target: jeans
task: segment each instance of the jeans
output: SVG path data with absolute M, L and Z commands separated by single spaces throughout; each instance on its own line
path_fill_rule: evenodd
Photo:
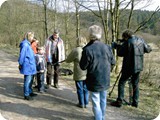
M 38 91 L 44 91 L 44 73 L 37 73 L 37 77 L 38 87 Z
M 105 116 L 107 103 L 107 90 L 103 91 L 97 92 L 90 92 L 91 96 L 92 104 L 92 108 L 94 115 L 94 120 L 105 120 Z
M 89 101 L 89 94 L 87 89 L 86 82 L 87 81 L 84 80 L 80 81 L 75 81 L 76 86 L 77 90 L 78 99 L 79 101 L 79 105 L 85 106 L 88 105 Z
M 133 94 L 132 101 L 133 104 L 138 105 L 139 91 L 139 85 L 138 87 L 139 80 L 139 76 L 140 72 L 136 73 L 131 75 L 131 74 L 122 73 L 122 75 L 119 81 L 118 88 L 118 96 L 117 100 L 119 101 L 123 101 L 124 97 L 124 87 L 126 82 L 129 78 L 130 76 L 131 78 L 131 82 L 133 90 Z
M 29 96 L 30 94 L 31 92 L 32 94 L 32 87 L 33 79 L 33 75 L 24 75 L 24 96 Z

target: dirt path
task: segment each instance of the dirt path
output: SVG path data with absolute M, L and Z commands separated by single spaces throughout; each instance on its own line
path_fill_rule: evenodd
M 93 117 L 91 105 L 90 103 L 87 109 L 82 109 L 75 106 L 77 102 L 77 98 L 76 93 L 74 88 L 74 84 L 71 85 L 73 86 L 69 86 L 64 80 L 60 80 L 60 89 L 53 89 L 55 88 L 50 89 L 44 94 L 39 94 L 38 92 L 38 96 L 32 101 L 27 101 L 23 99 L 23 75 L 19 74 L 17 60 L 17 58 L 2 51 L 0 51 L 0 120 L 2 120 L 1 115 L 7 120 L 93 120 Z M 115 108 L 108 105 L 107 108 L 106 112 L 106 116 L 107 120 L 146 120 L 148 119 L 142 117 L 123 110 L 122 108 Z

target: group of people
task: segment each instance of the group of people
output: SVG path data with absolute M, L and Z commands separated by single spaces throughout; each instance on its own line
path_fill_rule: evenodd
M 54 69 L 54 87 L 58 88 L 59 65 L 58 61 L 63 61 L 65 58 L 64 48 L 63 41 L 59 36 L 59 31 L 57 30 L 55 30 L 53 34 L 47 39 L 45 45 L 43 46 L 39 46 L 38 43 L 39 41 L 34 37 L 34 33 L 32 32 L 27 32 L 24 37 L 24 38 L 20 44 L 20 52 L 18 61 L 19 63 L 19 69 L 21 74 L 24 74 L 24 99 L 27 100 L 33 100 L 33 97 L 37 95 L 38 94 L 33 93 L 32 85 L 34 81 L 35 82 L 36 82 L 38 90 L 40 93 L 44 93 L 46 90 L 46 88 L 49 88 L 51 84 L 51 81 L 53 77 L 53 74 L 52 69 Z M 46 78 L 47 86 L 44 85 L 45 75 L 45 74 L 47 70 L 47 74 Z M 36 81 L 33 80 L 36 78 Z
M 20 44 L 20 52 L 18 61 L 19 65 L 20 73 L 24 75 L 24 99 L 31 100 L 34 95 L 32 88 L 33 78 L 34 75 L 37 74 L 38 88 L 39 92 L 45 90 L 44 83 L 44 73 L 47 68 L 46 83 L 47 81 L 47 88 L 51 87 L 52 77 L 54 80 L 54 87 L 59 88 L 58 80 L 59 78 L 59 71 L 60 63 L 64 61 L 68 63 L 73 62 L 74 64 L 73 73 L 73 77 L 77 91 L 78 101 L 80 102 L 76 105 L 81 108 L 86 108 L 89 102 L 89 94 L 90 96 L 95 120 L 105 120 L 105 116 L 107 103 L 107 91 L 110 86 L 110 75 L 111 69 L 115 64 L 115 60 L 111 49 L 117 49 L 117 55 L 123 57 L 122 74 L 118 86 L 118 97 L 116 101 L 111 104 L 112 105 L 118 107 L 122 106 L 124 94 L 124 86 L 126 81 L 131 77 L 131 82 L 134 90 L 133 93 L 133 102 L 131 106 L 138 107 L 139 87 L 138 88 L 140 70 L 141 72 L 143 69 L 143 57 L 144 53 L 149 53 L 151 50 L 150 46 L 146 44 L 144 40 L 134 35 L 130 30 L 126 30 L 122 35 L 123 43 L 121 44 L 114 43 L 114 47 L 108 45 L 101 42 L 102 32 L 102 27 L 95 25 L 90 26 L 88 31 L 89 35 L 89 40 L 88 44 L 85 37 L 79 36 L 77 39 L 77 45 L 65 59 L 65 53 L 63 40 L 59 36 L 59 31 L 55 30 L 53 34 L 46 41 L 44 47 L 38 47 L 38 51 L 35 55 L 31 47 L 31 43 L 34 38 L 34 33 L 30 32 L 26 33 L 24 39 Z

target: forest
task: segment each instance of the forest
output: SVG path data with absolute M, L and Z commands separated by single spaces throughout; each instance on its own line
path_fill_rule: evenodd
M 65 4 L 61 5 L 64 9 L 64 11 L 58 11 L 58 4 L 56 0 L 52 4 L 52 10 L 48 5 L 50 0 L 40 0 L 40 2 L 36 2 L 35 0 L 30 1 L 26 0 L 8 0 L 1 6 L 0 11 L 0 42 L 4 44 L 8 44 L 13 46 L 18 47 L 20 42 L 23 38 L 23 36 L 27 31 L 31 31 L 35 32 L 36 37 L 40 42 L 41 45 L 43 45 L 46 38 L 51 35 L 54 29 L 57 28 L 61 31 L 60 36 L 65 41 L 65 45 L 66 51 L 70 50 L 74 47 L 75 39 L 80 35 L 87 37 L 87 30 L 90 25 L 97 24 L 101 26 L 104 30 L 103 38 L 104 42 L 108 44 L 117 39 L 121 37 L 121 33 L 126 29 L 132 29 L 137 33 L 143 36 L 142 34 L 147 33 L 147 37 L 146 40 L 149 41 L 158 42 L 159 37 L 160 33 L 160 13 L 159 9 L 155 9 L 155 11 L 146 11 L 130 9 L 125 9 L 116 8 L 116 5 L 112 8 L 113 10 L 107 8 L 105 9 L 99 8 L 99 10 L 92 10 L 88 7 L 84 6 L 83 4 L 78 1 L 74 1 L 75 3 L 75 11 L 71 10 L 70 6 Z M 154 39 L 147 39 L 154 35 Z M 81 8 L 83 7 L 83 10 L 79 9 Z

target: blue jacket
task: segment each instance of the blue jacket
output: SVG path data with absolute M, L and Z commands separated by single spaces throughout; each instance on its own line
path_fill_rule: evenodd
M 36 65 L 34 53 L 31 47 L 31 46 L 30 42 L 26 39 L 24 40 L 20 43 L 20 52 L 18 62 L 21 67 L 20 72 L 22 74 L 27 75 L 31 75 L 36 74 Z
M 110 77 L 111 65 L 113 65 L 115 64 L 115 60 L 113 56 L 111 48 L 107 45 L 97 40 L 95 41 L 91 41 L 85 46 L 83 50 L 82 55 L 80 62 L 80 66 L 82 70 L 86 70 L 87 68 L 87 76 L 86 81 L 87 89 L 90 91 L 94 92 L 98 92 L 103 91 L 109 88 L 110 84 Z

